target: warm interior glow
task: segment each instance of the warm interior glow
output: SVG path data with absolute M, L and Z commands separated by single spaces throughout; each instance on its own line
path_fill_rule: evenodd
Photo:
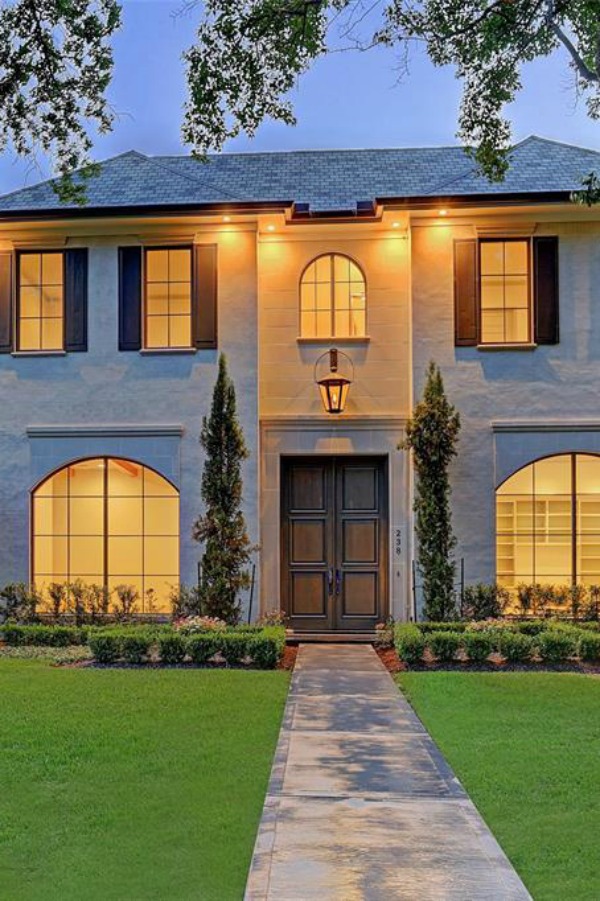
M 443 217 L 447 215 L 447 210 L 444 208 L 443 208 L 439 210 L 439 216 L 441 216 Z
M 496 490 L 497 554 L 497 578 L 499 583 L 513 590 L 519 583 L 538 583 L 558 586 L 574 584 L 600 584 L 600 457 L 580 454 L 567 454 L 536 461 L 517 472 Z
M 63 256 L 62 252 L 44 253 L 32 253 L 24 252 L 19 254 L 18 275 L 19 281 L 18 304 L 18 350 L 23 351 L 62 350 L 64 346 L 63 305 Z
M 267 231 L 271 232 L 275 231 L 275 225 L 271 224 L 270 224 L 268 225 L 267 226 Z
M 304 271 L 300 287 L 300 333 L 302 337 L 314 338 L 341 337 L 363 337 L 366 333 L 366 287 L 364 277 L 356 263 L 346 256 L 339 254 L 327 254 L 316 258 Z
M 398 222 L 393 222 L 392 225 L 393 228 L 398 228 L 400 227 L 400 223 Z
M 503 241 L 485 241 L 480 242 L 481 326 L 481 343 L 525 343 L 529 341 L 530 330 L 529 271 L 529 244 L 528 240 Z
M 147 249 L 145 256 L 145 282 L 146 286 L 145 323 L 145 346 L 150 349 L 155 348 L 191 347 L 191 313 L 192 265 L 190 248 L 170 248 L 168 249 Z
M 40 589 L 54 581 L 66 582 L 78 579 L 112 588 L 120 584 L 133 585 L 140 594 L 139 610 L 164 612 L 169 610 L 169 589 L 179 578 L 179 496 L 175 488 L 161 476 L 140 464 L 116 458 L 96 458 L 78 462 L 59 471 L 44 482 L 33 494 L 33 580 Z
M 224 215 L 223 218 L 223 222 L 227 222 L 226 223 L 231 221 L 231 217 L 228 215 Z

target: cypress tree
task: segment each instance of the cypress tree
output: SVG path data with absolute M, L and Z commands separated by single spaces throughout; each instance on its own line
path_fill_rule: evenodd
M 197 519 L 193 528 L 193 537 L 204 545 L 201 583 L 199 587 L 200 604 L 203 615 L 218 617 L 232 624 L 238 622 L 240 617 L 239 591 L 249 586 L 248 566 L 252 549 L 241 507 L 243 486 L 241 464 L 249 455 L 237 416 L 235 386 L 228 374 L 225 355 L 220 354 L 217 380 L 214 387 L 210 417 L 203 417 L 200 443 L 206 454 L 201 483 L 201 494 L 205 509 L 205 514 Z
M 456 453 L 456 444 L 460 427 L 460 418 L 456 409 L 447 399 L 440 370 L 432 361 L 429 366 L 423 395 L 406 427 L 406 437 L 401 447 L 412 450 L 415 470 L 417 476 L 414 501 L 415 527 L 418 544 L 418 571 L 422 579 L 424 604 L 424 615 L 427 620 L 452 619 L 456 613 L 456 602 L 454 590 L 455 563 L 451 555 L 456 543 L 452 529 L 450 503 L 451 490 L 448 473 L 449 464 Z

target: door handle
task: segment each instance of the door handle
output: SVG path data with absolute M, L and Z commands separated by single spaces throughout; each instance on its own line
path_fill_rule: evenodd
M 329 569 L 327 574 L 328 582 L 328 591 L 329 595 L 332 595 L 334 590 L 334 582 L 333 569 Z
M 339 596 L 341 589 L 341 572 L 338 568 L 337 570 L 336 568 L 335 590 L 335 594 Z

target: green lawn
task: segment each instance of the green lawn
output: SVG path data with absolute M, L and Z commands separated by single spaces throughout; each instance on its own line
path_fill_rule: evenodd
M 571 674 L 537 673 L 408 673 L 398 675 L 399 683 L 449 761 L 523 879 L 536 901 L 596 901 L 600 896 L 600 678 Z
M 46 663 L 0 659 L 0 897 L 9 901 L 193 901 L 241 899 L 259 820 L 288 685 L 288 675 L 284 672 L 184 670 L 108 670 L 51 668 Z

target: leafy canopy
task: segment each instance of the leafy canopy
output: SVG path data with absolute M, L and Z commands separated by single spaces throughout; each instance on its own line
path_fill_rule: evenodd
M 501 181 L 507 169 L 512 130 L 503 110 L 521 88 L 522 65 L 562 47 L 568 54 L 577 93 L 585 95 L 589 116 L 600 118 L 600 5 L 598 0 L 411 0 L 389 0 L 371 5 L 361 0 L 206 0 L 196 45 L 186 54 L 189 94 L 183 130 L 184 138 L 200 155 L 211 149 L 221 149 L 226 141 L 243 131 L 252 136 L 266 116 L 290 124 L 295 122 L 288 92 L 319 56 L 342 49 L 366 50 L 379 45 L 399 49 L 405 56 L 412 42 L 424 43 L 434 65 L 453 65 L 464 86 L 457 133 L 489 180 Z
M 18 155 L 34 159 L 40 151 L 53 158 L 57 173 L 63 177 L 57 188 L 63 201 L 84 202 L 86 179 L 96 171 L 88 159 L 92 143 L 90 128 L 94 125 L 101 134 L 111 129 L 113 117 L 105 95 L 112 73 L 113 57 L 110 39 L 120 24 L 120 4 L 113 0 L 0 0 L 0 153 L 11 147 Z M 75 180 L 70 173 L 79 167 L 83 179 Z

